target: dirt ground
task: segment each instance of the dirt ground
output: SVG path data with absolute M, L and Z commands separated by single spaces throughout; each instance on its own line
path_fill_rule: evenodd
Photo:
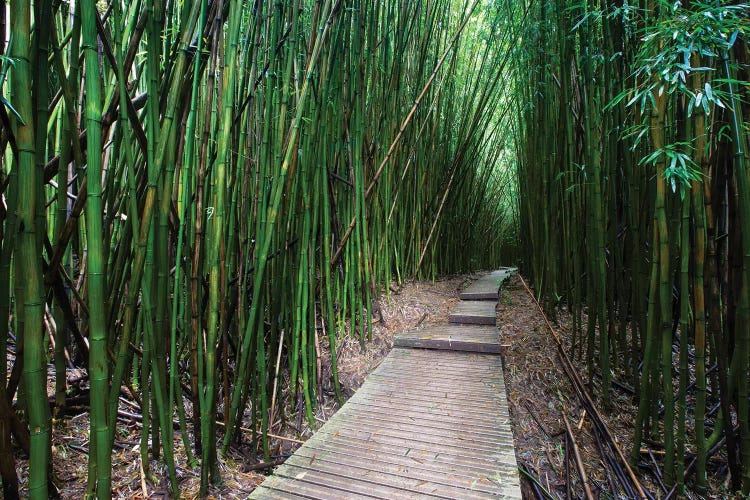
M 519 277 L 514 275 L 501 292 L 497 315 L 501 341 L 505 345 L 504 358 L 505 380 L 509 398 L 509 407 L 512 419 L 517 460 L 536 476 L 547 490 L 564 498 L 566 493 L 566 476 L 578 477 L 571 463 L 568 475 L 565 468 L 563 411 L 567 415 L 573 430 L 593 493 L 597 497 L 607 498 L 606 492 L 612 490 L 608 486 L 603 463 L 591 431 L 591 421 L 584 416 L 570 380 L 565 376 L 556 345 L 535 302 L 523 286 Z M 612 391 L 613 411 L 602 416 L 624 452 L 630 450 L 632 425 L 637 409 L 626 395 Z M 529 480 L 523 479 L 524 498 L 537 498 Z M 572 498 L 580 498 L 584 494 L 577 479 L 572 484 Z M 562 339 L 566 341 L 565 330 L 561 329 Z
M 585 414 L 560 361 L 556 342 L 550 333 L 535 302 L 524 287 L 520 278 L 514 275 L 502 290 L 497 311 L 497 322 L 504 349 L 504 368 L 517 457 L 520 466 L 526 467 L 555 498 L 566 498 L 566 476 L 571 478 L 571 498 L 583 498 L 583 493 L 574 464 L 570 463 L 567 474 L 565 468 L 563 413 L 567 416 L 579 447 L 586 474 L 595 498 L 613 498 L 603 460 L 593 436 L 591 418 Z M 594 397 L 603 420 L 626 458 L 632 448 L 633 426 L 637 412 L 637 402 L 627 384 L 613 384 L 611 411 L 602 411 Z M 662 458 L 658 442 L 641 446 L 640 467 L 635 471 L 644 487 L 656 498 L 666 498 L 666 490 L 653 473 L 660 470 Z M 557 320 L 553 325 L 567 352 L 571 352 L 572 318 L 560 309 Z M 731 498 L 719 475 L 709 471 L 709 494 L 706 498 Z M 539 498 L 529 479 L 524 478 L 522 485 L 525 498 Z M 573 359 L 574 366 L 583 382 L 587 380 L 585 360 Z M 715 472 L 727 459 L 719 452 L 709 463 Z M 599 379 L 594 379 L 595 389 L 588 388 L 589 394 L 598 391 Z M 688 490 L 686 498 L 703 498 Z M 688 443 L 687 451 L 692 453 L 692 444 Z

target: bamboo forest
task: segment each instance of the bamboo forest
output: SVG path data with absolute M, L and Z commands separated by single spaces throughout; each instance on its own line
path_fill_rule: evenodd
M 393 317 L 437 285 L 428 309 L 488 271 L 508 266 L 516 274 L 501 286 L 496 310 L 524 311 L 543 319 L 533 329 L 512 312 L 507 326 L 550 344 L 550 355 L 526 366 L 571 382 L 575 392 L 556 389 L 516 404 L 523 371 L 512 365 L 516 343 L 497 319 L 506 385 L 496 392 L 510 401 L 512 473 L 527 498 L 748 498 L 750 483 L 750 5 L 731 0 L 0 0 L 0 359 L 6 361 L 0 399 L 0 473 L 4 498 L 246 498 L 258 486 L 253 498 L 465 497 L 420 489 L 425 481 L 398 482 L 402 497 L 376 488 L 328 490 L 318 482 L 319 496 L 298 496 L 267 473 L 305 465 L 293 454 L 360 386 L 344 379 L 352 355 L 363 361 L 381 349 L 386 359 L 364 384 L 380 380 L 399 347 L 380 348 L 379 331 L 400 327 Z M 447 370 L 457 379 L 450 396 L 472 407 L 462 426 L 476 428 L 482 398 L 468 384 L 481 378 L 486 353 L 459 363 L 469 375 L 436 361 L 424 377 L 428 387 Z M 443 469 L 394 457 L 399 469 L 380 469 L 381 485 L 410 465 L 429 478 Z M 532 461 L 523 447 L 531 432 L 548 442 L 547 452 Z M 422 328 L 442 318 L 419 309 L 404 325 Z M 249 489 L 231 491 L 239 476 L 254 478 Z M 448 432 L 424 417 L 430 437 Z M 462 473 L 453 469 L 445 488 L 456 488 Z

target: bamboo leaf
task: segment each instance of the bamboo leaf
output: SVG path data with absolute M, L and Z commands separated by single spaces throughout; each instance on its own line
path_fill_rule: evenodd
M 7 109 L 11 111 L 13 114 L 19 121 L 21 125 L 26 125 L 26 123 L 23 119 L 19 112 L 13 107 L 9 101 L 2 96 L 0 96 L 0 103 L 4 105 Z

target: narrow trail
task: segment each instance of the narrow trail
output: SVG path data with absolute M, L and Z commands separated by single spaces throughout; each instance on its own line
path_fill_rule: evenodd
M 311 498 L 322 499 L 347 498 L 521 498 L 521 494 L 503 374 L 499 337 L 495 321 L 495 310 L 500 284 L 515 271 L 507 268 L 486 274 L 461 293 L 461 300 L 451 312 L 449 323 L 397 335 L 391 352 L 354 395 L 326 424 L 253 492 L 250 498 Z

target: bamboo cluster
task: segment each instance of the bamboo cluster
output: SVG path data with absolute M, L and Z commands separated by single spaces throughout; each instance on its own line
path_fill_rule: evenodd
M 55 491 L 50 466 L 51 411 L 62 419 L 66 411 L 66 369 L 87 368 L 90 404 L 89 495 L 111 496 L 111 454 L 118 435 L 118 407 L 123 394 L 142 414 L 141 457 L 146 468 L 152 455 L 164 461 L 175 497 L 179 489 L 172 450 L 175 439 L 183 439 L 192 467 L 200 461 L 202 495 L 218 479 L 217 452 L 243 439 L 241 428 L 250 428 L 260 453 L 269 459 L 268 431 L 293 417 L 298 407 L 313 426 L 313 412 L 323 390 L 340 396 L 335 347 L 343 335 L 355 335 L 365 346 L 380 295 L 390 282 L 491 267 L 514 252 L 515 179 L 506 168 L 512 147 L 507 131 L 512 109 L 502 86 L 518 25 L 512 23 L 513 2 L 302 0 L 187 0 L 183 1 L 1 0 L 0 5 L 0 196 L 0 359 L 7 360 L 0 400 L 0 463 L 5 499 L 19 496 L 12 444 L 30 453 L 28 495 L 40 499 Z M 321 376 L 319 351 L 328 344 L 332 379 Z
M 551 314 L 564 302 L 573 314 L 572 354 L 586 365 L 589 378 L 605 407 L 611 404 L 613 382 L 632 387 L 638 408 L 631 461 L 638 465 L 642 443 L 663 447 L 663 493 L 684 494 L 687 483 L 705 495 L 711 473 L 720 482 L 721 467 L 710 467 L 709 459 L 719 451 L 725 455 L 731 491 L 750 492 L 750 423 L 748 413 L 750 318 L 750 189 L 748 182 L 749 53 L 750 6 L 737 2 L 672 2 L 649 0 L 636 2 L 560 1 L 534 3 L 515 74 L 523 105 L 517 114 L 520 233 L 522 246 L 533 249 L 522 262 Z

